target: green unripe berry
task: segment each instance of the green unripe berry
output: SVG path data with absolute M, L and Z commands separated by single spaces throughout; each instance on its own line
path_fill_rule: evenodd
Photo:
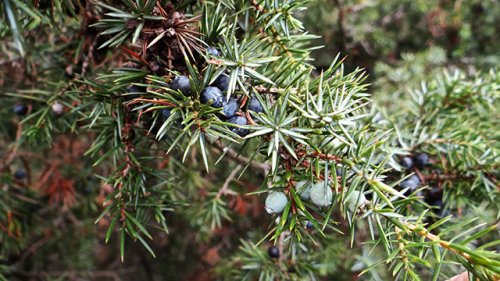
M 357 210 L 356 206 L 357 208 L 362 207 L 368 203 L 368 201 L 363 193 L 359 191 L 355 190 L 351 192 L 351 194 L 346 199 L 345 204 L 346 202 L 347 207 L 350 212 L 355 213 Z
M 300 181 L 295 184 L 295 189 L 299 195 L 302 200 L 309 200 L 310 198 L 311 185 L 306 181 Z
M 320 181 L 311 186 L 310 193 L 310 198 L 313 203 L 319 207 L 324 207 L 328 206 L 332 204 L 333 194 L 333 193 L 330 187 L 326 185 L 324 181 Z
M 272 192 L 268 194 L 268 195 L 265 202 L 265 209 L 267 213 L 272 214 L 281 213 L 284 209 L 286 206 L 288 202 L 288 200 L 286 196 L 283 192 Z

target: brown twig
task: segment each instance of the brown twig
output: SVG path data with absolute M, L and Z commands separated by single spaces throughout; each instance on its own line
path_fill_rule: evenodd
M 347 51 L 347 46 L 346 39 L 347 37 L 344 25 L 344 8 L 340 1 L 338 0 L 334 0 L 335 3 L 338 8 L 338 18 L 337 23 L 340 35 L 339 37 L 340 41 L 340 45 L 341 45 L 344 52 Z
M 342 162 L 342 158 L 338 156 L 321 153 L 317 151 L 314 151 L 310 153 L 306 153 L 308 152 L 301 150 L 303 151 L 297 151 L 296 154 L 299 157 L 304 157 L 315 158 L 319 158 L 325 160 L 329 160 L 334 161 L 337 163 L 338 163 Z
M 278 244 L 279 253 L 283 253 L 284 246 L 283 244 L 285 237 L 285 236 L 290 235 L 290 232 L 288 231 L 283 231 L 280 235 L 279 237 Z M 282 254 L 280 254 L 279 259 L 280 262 L 282 262 L 284 258 L 284 255 Z
M 271 169 L 271 165 L 267 163 L 263 163 L 255 161 L 250 160 L 250 159 L 240 155 L 235 151 L 229 147 L 225 147 L 222 143 L 218 142 L 213 142 L 212 145 L 220 151 L 226 152 L 226 155 L 231 159 L 243 165 L 245 165 L 249 164 L 251 168 L 257 171 L 260 171 L 262 175 L 266 176 L 269 172 Z
M 259 93 L 278 94 L 284 93 L 288 91 L 289 92 L 293 93 L 291 94 L 295 94 L 299 91 L 298 90 L 297 88 L 286 89 L 273 87 L 269 88 L 267 88 L 261 85 L 259 85 L 254 87 L 254 89 Z
M 234 195 L 238 194 L 237 193 L 233 191 L 229 190 L 229 185 L 235 178 L 238 172 L 241 170 L 242 166 L 241 164 L 234 168 L 233 170 L 230 174 L 226 179 L 223 185 L 219 190 L 216 196 L 217 200 L 218 199 L 223 195 L 229 194 Z
M 7 157 L 4 157 L 5 160 L 3 164 L 0 163 L 0 171 L 4 170 L 7 166 L 9 166 L 14 159 L 15 159 L 20 143 L 19 141 L 22 135 L 22 126 L 20 123 L 17 128 L 16 135 L 16 140 L 15 144 L 12 149 L 12 150 L 8 155 Z

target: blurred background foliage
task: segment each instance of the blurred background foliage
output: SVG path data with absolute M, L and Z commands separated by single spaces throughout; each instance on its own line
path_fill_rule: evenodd
M 497 36 L 500 31 L 499 21 L 500 7 L 497 0 L 467 0 L 463 1 L 441 0 L 403 0 L 399 1 L 387 0 L 321 0 L 312 2 L 303 17 L 307 27 L 315 34 L 322 35 L 317 44 L 326 46 L 314 54 L 317 66 L 327 66 L 332 54 L 340 53 L 348 55 L 347 64 L 352 67 L 365 67 L 372 75 L 372 80 L 378 80 L 378 76 L 388 75 L 380 72 L 380 65 L 401 65 L 402 60 L 416 68 L 404 68 L 418 73 L 419 65 L 432 61 L 437 66 L 455 65 L 474 70 L 483 69 L 497 65 L 499 53 Z M 418 54 L 422 52 L 429 52 L 427 56 Z M 430 52 L 431 48 L 443 50 Z
M 500 62 L 500 44 L 498 38 L 500 31 L 500 2 L 493 0 L 437 0 L 318 0 L 310 3 L 307 12 L 302 15 L 308 30 L 320 36 L 315 43 L 324 47 L 313 52 L 314 64 L 319 70 L 328 65 L 332 55 L 339 53 L 345 57 L 345 65 L 348 70 L 363 67 L 368 74 L 369 89 L 376 104 L 391 114 L 398 111 L 411 89 L 420 88 L 422 82 L 432 80 L 444 70 L 460 70 L 467 76 L 474 76 L 493 68 L 497 68 Z
M 62 134 L 54 148 L 39 142 L 34 151 L 24 150 L 11 166 L 10 175 L 2 174 L 1 183 L 17 193 L 13 196 L 0 196 L 0 204 L 6 204 L 26 213 L 8 214 L 1 212 L 0 221 L 11 222 L 10 215 L 18 218 L 2 239 L 19 238 L 16 243 L 2 243 L 0 251 L 0 272 L 3 263 L 11 264 L 12 260 L 5 253 L 17 252 L 16 261 L 17 268 L 15 274 L 19 280 L 57 280 L 84 278 L 87 273 L 96 280 L 111 280 L 126 276 L 128 280 L 207 280 L 215 278 L 208 269 L 217 267 L 217 273 L 230 280 L 242 272 L 231 272 L 238 260 L 225 258 L 224 246 L 238 243 L 240 238 L 256 241 L 263 236 L 261 227 L 245 237 L 239 237 L 238 230 L 268 223 L 268 217 L 262 214 L 261 199 L 236 197 L 230 203 L 231 211 L 240 213 L 238 220 L 232 222 L 230 227 L 223 224 L 214 235 L 208 223 L 212 218 L 204 216 L 192 221 L 192 211 L 164 212 L 173 232 L 180 231 L 184 235 L 155 234 L 153 246 L 157 255 L 156 260 L 138 243 L 128 243 L 126 250 L 127 259 L 122 265 L 117 254 L 120 245 L 113 238 L 107 246 L 104 242 L 108 222 L 102 221 L 96 226 L 93 221 L 101 213 L 100 206 L 110 192 L 94 174 L 108 174 L 109 171 L 85 168 L 93 166 L 89 159 L 84 158 L 82 167 L 65 166 L 65 162 L 77 163 L 83 159 L 79 157 L 91 145 L 82 140 L 76 148 L 63 136 L 73 130 L 69 125 L 54 118 L 54 123 L 47 127 Z M 346 56 L 345 63 L 347 71 L 362 66 L 368 74 L 369 90 L 378 106 L 390 116 L 406 103 L 411 89 L 420 89 L 422 81 L 431 81 L 446 68 L 450 73 L 461 68 L 463 77 L 474 76 L 498 65 L 500 58 L 500 45 L 497 38 L 500 33 L 500 3 L 495 0 L 452 1 L 448 0 L 317 0 L 310 3 L 308 9 L 299 14 L 307 31 L 322 36 L 315 43 L 324 47 L 313 52 L 314 64 L 319 71 L 327 67 L 336 55 Z M 22 42 L 0 42 L 0 88 L 7 92 L 17 88 L 27 88 L 49 76 L 60 75 L 60 83 L 45 85 L 47 92 L 63 92 L 72 80 L 72 72 L 84 72 L 90 59 L 97 68 L 107 65 L 106 57 L 114 57 L 108 51 L 92 49 L 93 40 L 100 40 L 95 29 L 79 29 L 97 21 L 95 15 L 89 14 L 83 23 L 70 16 L 89 3 L 82 1 L 73 1 L 65 7 L 54 7 L 51 0 L 40 0 L 35 3 L 36 9 L 24 23 L 25 40 L 33 40 L 33 33 L 48 40 L 24 43 L 32 49 L 25 49 L 26 61 L 21 60 L 16 46 Z M 297 263 L 293 270 L 315 266 L 322 277 L 335 275 L 339 280 L 348 280 L 367 267 L 375 265 L 383 255 L 355 243 L 352 252 L 340 251 L 350 238 L 342 235 L 332 235 L 310 250 L 314 260 L 325 260 L 321 264 Z M 73 200 L 62 210 L 46 203 L 52 200 L 61 201 L 68 197 L 49 198 L 46 192 L 35 193 L 18 187 L 32 185 L 29 166 L 35 162 L 47 173 L 57 171 L 56 176 L 46 181 L 61 183 L 75 181 L 65 194 Z M 205 184 L 206 178 L 173 161 L 167 166 L 183 179 L 178 184 L 191 188 Z M 14 142 L 16 135 L 13 118 L 0 120 L 0 145 Z M 234 190 L 250 191 L 258 189 L 262 178 L 243 177 L 231 185 Z M 462 215 L 462 222 L 482 215 L 484 223 L 495 219 L 495 214 L 480 208 Z M 364 276 L 368 280 L 390 280 L 390 272 L 381 269 Z M 251 262 L 255 255 L 252 245 L 242 244 L 239 256 Z M 28 176 L 21 180 L 13 176 L 15 169 L 25 169 Z M 0 116 L 11 116 L 12 107 L 0 107 Z M 7 26 L 0 20 L 0 39 L 7 35 Z M 227 178 L 231 167 L 212 178 Z M 25 64 L 26 73 L 17 72 L 16 64 Z M 1 103 L 12 103 L 13 98 L 1 95 Z M 204 241 L 206 246 L 192 245 L 186 241 Z M 4 9 L 7 3 L 21 5 L 22 1 L 2 1 Z M 67 13 L 65 17 L 52 17 L 52 13 Z M 34 276 L 29 272 L 45 272 L 45 276 Z M 306 250 L 298 248 L 293 254 L 298 256 Z M 69 36 L 53 36 L 53 30 Z M 74 53 L 61 53 L 57 50 L 75 50 Z M 203 194 L 195 200 L 203 201 L 208 194 Z M 79 65 L 82 69 L 73 69 L 68 65 Z M 458 231 L 453 229 L 448 236 L 452 237 Z M 77 119 L 78 112 L 70 112 Z M 261 255 L 268 254 L 261 248 Z M 494 133 L 488 141 L 494 141 Z M 211 186 L 210 192 L 218 191 Z M 79 32 L 68 32 L 69 28 Z

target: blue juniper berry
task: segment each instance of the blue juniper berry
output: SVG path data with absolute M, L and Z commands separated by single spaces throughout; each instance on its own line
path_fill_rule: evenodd
M 212 100 L 212 106 L 215 107 L 223 107 L 224 97 L 222 92 L 219 88 L 210 86 L 204 89 L 201 93 L 201 102 L 203 103 L 207 103 Z

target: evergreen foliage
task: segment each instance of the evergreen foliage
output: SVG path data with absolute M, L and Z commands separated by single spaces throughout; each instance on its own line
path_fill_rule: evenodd
M 191 278 L 178 269 L 186 266 L 207 279 L 238 280 L 287 280 L 350 279 L 354 276 L 368 280 L 444 280 L 466 271 L 476 280 L 497 280 L 500 275 L 498 225 L 499 121 L 500 75 L 494 70 L 471 74 L 454 69 L 439 70 L 439 76 L 415 78 L 405 65 L 378 64 L 377 73 L 388 73 L 373 85 L 375 94 L 371 96 L 363 69 L 346 70 L 340 55 L 319 72 L 311 62 L 317 36 L 309 34 L 302 21 L 307 18 L 308 0 L 262 1 L 253 0 L 187 1 L 123 0 L 88 1 L 39 1 L 1 0 L 2 14 L 0 25 L 2 56 L 1 98 L 0 121 L 0 279 L 35 278 L 40 271 L 44 278 L 97 278 L 115 273 L 97 269 L 99 265 L 113 263 L 116 251 L 122 264 L 136 260 L 153 267 L 152 256 L 163 263 L 161 279 Z M 146 268 L 144 275 L 130 278 L 152 279 L 153 268 Z M 197 268 L 189 263 L 201 256 L 206 265 Z M 470 49 L 458 49 L 452 55 L 469 54 Z M 467 39 L 475 43 L 487 39 L 471 36 Z M 410 81 L 408 89 L 402 88 L 401 81 Z M 444 59 L 439 48 L 434 49 L 438 57 Z

